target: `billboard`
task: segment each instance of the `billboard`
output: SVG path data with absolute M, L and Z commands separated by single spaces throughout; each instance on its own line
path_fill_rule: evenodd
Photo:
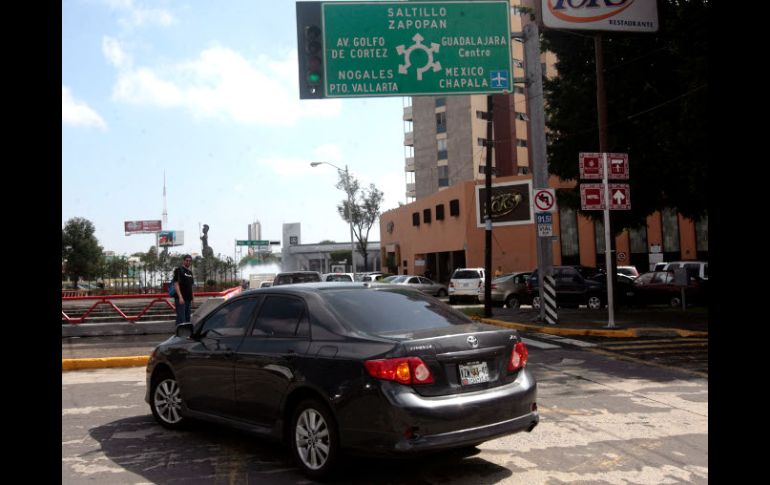
M 158 234 L 158 246 L 167 247 L 175 246 L 179 246 L 184 244 L 184 231 L 160 231 Z
M 161 220 L 150 220 L 148 221 L 125 221 L 124 224 L 125 235 L 128 236 L 132 234 L 145 233 L 156 233 L 162 230 Z
M 649 0 L 541 0 L 543 26 L 550 28 L 578 30 L 644 32 L 657 32 L 659 27 L 657 11 L 657 2 Z
M 491 190 L 491 218 L 493 226 L 502 226 L 524 224 L 530 224 L 534 222 L 533 208 L 531 203 L 532 197 L 532 180 L 526 180 L 492 184 Z M 486 188 L 482 185 L 476 185 L 476 209 L 477 227 L 484 228 L 485 224 L 486 206 L 485 208 Z

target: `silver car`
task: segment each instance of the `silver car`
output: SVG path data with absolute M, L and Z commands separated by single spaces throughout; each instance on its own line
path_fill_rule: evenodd
M 404 275 L 400 275 L 387 282 L 389 284 L 406 285 L 427 294 L 439 297 L 447 297 L 448 291 L 446 286 L 422 276 Z
M 522 304 L 530 303 L 527 288 L 527 279 L 531 273 L 529 272 L 518 272 L 504 275 L 494 279 L 491 283 L 491 298 L 492 304 L 504 305 L 509 308 L 516 309 Z M 484 289 L 482 286 L 479 290 L 478 297 L 480 302 L 484 302 Z

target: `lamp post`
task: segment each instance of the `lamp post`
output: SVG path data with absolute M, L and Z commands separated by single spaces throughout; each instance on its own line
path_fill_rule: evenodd
M 353 234 L 352 219 L 351 215 L 352 203 L 350 196 L 349 183 L 349 173 L 347 163 L 344 170 L 329 162 L 311 162 L 310 166 L 315 167 L 322 164 L 326 164 L 331 166 L 338 170 L 338 172 L 345 174 L 345 189 L 348 199 L 348 213 L 351 247 L 351 271 L 355 274 L 355 266 L 354 257 L 355 251 Z

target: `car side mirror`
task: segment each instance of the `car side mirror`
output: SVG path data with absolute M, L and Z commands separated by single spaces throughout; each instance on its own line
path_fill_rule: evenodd
M 180 338 L 190 338 L 193 333 L 193 327 L 192 323 L 182 323 L 177 325 L 175 331 L 175 335 Z

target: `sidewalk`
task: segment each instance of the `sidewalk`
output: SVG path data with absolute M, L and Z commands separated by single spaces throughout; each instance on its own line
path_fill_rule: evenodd
M 708 311 L 704 308 L 689 308 L 685 311 L 663 307 L 620 309 L 614 315 L 614 328 L 608 328 L 608 310 L 568 309 L 558 309 L 558 324 L 550 325 L 541 321 L 539 311 L 528 307 L 515 310 L 493 307 L 491 319 L 478 318 L 486 322 L 527 332 L 553 334 L 567 336 L 586 336 L 611 338 L 708 336 Z M 80 324 L 77 329 L 63 328 L 62 353 L 62 370 L 68 370 L 124 366 L 144 366 L 153 348 L 173 334 L 174 322 L 150 322 L 140 325 L 127 322 L 119 325 L 126 328 L 121 332 L 115 331 L 116 324 Z M 74 338 L 75 333 L 81 337 Z

